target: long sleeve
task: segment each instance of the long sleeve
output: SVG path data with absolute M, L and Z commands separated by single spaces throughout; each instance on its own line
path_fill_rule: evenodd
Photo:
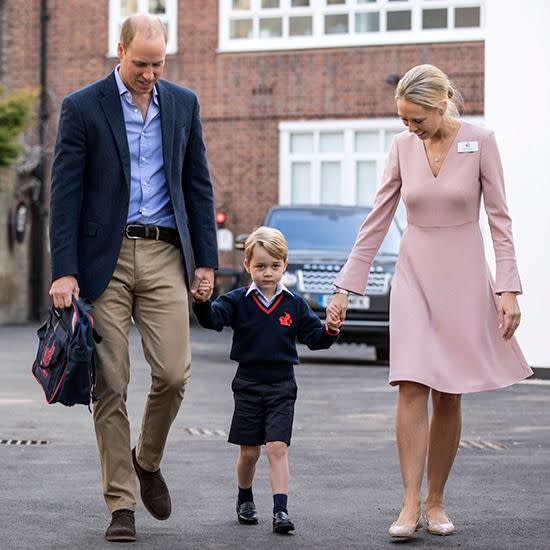
M 521 293 L 522 289 L 519 274 L 517 269 L 512 232 L 512 225 L 506 202 L 503 171 L 499 153 L 494 133 L 492 131 L 482 143 L 480 166 L 480 175 L 484 204 L 487 215 L 495 253 L 496 267 L 495 293 L 512 292 Z
M 312 350 L 328 349 L 338 339 L 338 334 L 329 332 L 328 328 L 322 324 L 319 318 L 310 308 L 304 300 L 300 298 L 300 322 L 297 335 L 297 340 L 306 345 Z
M 215 330 L 219 332 L 222 331 L 224 326 L 231 326 L 233 314 L 233 302 L 227 296 L 223 295 L 212 302 L 211 299 L 201 303 L 193 302 L 192 307 L 194 312 L 200 325 L 206 328 Z
M 360 229 L 353 248 L 347 261 L 335 280 L 335 285 L 360 295 L 364 294 L 367 285 L 371 264 L 387 232 L 399 203 L 401 184 L 401 179 L 397 141 L 394 138 L 384 173 L 383 182 L 376 195 L 373 209 L 368 215 Z
M 200 116 L 200 110 L 198 100 L 194 96 L 194 104 L 192 124 L 183 167 L 183 190 L 185 197 L 189 228 L 196 267 L 218 267 L 218 256 L 213 191 L 208 166 Z
M 51 178 L 50 209 L 49 231 L 50 239 L 52 274 L 52 281 L 66 275 L 78 275 L 78 264 L 77 241 L 80 218 L 84 176 L 86 164 L 86 134 L 81 117 L 71 98 L 65 98 L 62 104 Z

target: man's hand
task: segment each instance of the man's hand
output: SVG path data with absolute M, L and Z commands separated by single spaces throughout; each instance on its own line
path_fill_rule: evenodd
M 195 270 L 194 277 L 191 287 L 191 294 L 194 300 L 201 302 L 208 300 L 212 296 L 214 284 L 214 269 L 209 267 L 200 267 Z
M 50 289 L 49 294 L 52 298 L 54 307 L 61 308 L 66 308 L 71 306 L 72 302 L 72 296 L 79 297 L 79 287 L 76 278 L 72 275 L 60 277 L 53 282 Z
M 198 289 L 196 293 L 193 297 L 194 301 L 202 303 L 208 300 L 212 293 L 211 290 L 211 286 L 209 282 L 205 279 L 200 281 Z

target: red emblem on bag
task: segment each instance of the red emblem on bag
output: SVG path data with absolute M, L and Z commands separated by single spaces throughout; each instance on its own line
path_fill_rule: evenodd
M 289 313 L 287 312 L 286 311 L 284 315 L 279 317 L 279 321 L 282 326 L 291 326 L 292 324 L 292 319 Z
M 55 348 L 54 344 L 53 343 L 50 347 L 46 347 L 44 351 L 43 358 L 41 364 L 45 367 L 49 366 L 49 364 L 50 364 L 54 354 Z

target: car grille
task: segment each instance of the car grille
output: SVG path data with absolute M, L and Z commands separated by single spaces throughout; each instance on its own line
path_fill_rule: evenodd
M 332 292 L 334 279 L 342 266 L 332 265 L 326 265 L 310 266 L 306 265 L 302 269 L 297 271 L 297 275 L 299 280 L 298 285 L 299 291 L 304 292 L 321 293 L 326 294 Z M 365 294 L 370 295 L 384 295 L 388 293 L 389 286 L 391 279 L 391 274 L 380 270 L 380 268 L 371 267 L 367 286 Z

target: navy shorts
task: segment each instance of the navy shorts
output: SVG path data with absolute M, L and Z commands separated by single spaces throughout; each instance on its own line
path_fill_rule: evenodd
M 267 382 L 242 378 L 237 375 L 233 380 L 232 385 L 234 396 L 235 407 L 228 440 L 231 443 L 240 445 L 259 446 L 271 441 L 282 441 L 290 446 L 294 413 L 294 407 L 297 395 L 297 386 L 294 378 Z

